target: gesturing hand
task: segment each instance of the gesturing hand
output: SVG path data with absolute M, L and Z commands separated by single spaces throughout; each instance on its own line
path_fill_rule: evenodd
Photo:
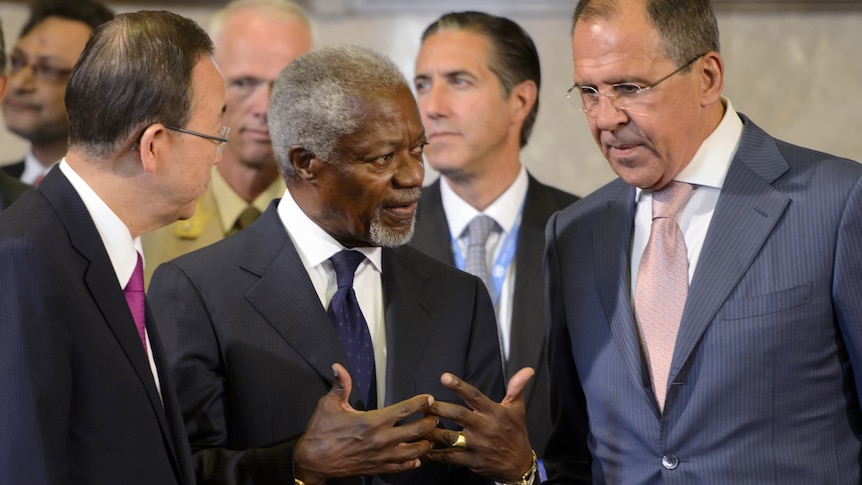
M 523 392 L 524 388 L 535 372 L 532 368 L 524 367 L 509 380 L 506 396 L 499 404 L 488 398 L 473 386 L 448 373 L 441 375 L 441 382 L 458 394 L 471 409 L 459 405 L 437 401 L 432 404 L 431 413 L 440 417 L 449 419 L 462 426 L 466 447 L 451 447 L 459 439 L 459 432 L 435 428 L 429 436 L 433 441 L 450 447 L 430 450 L 428 456 L 435 460 L 465 466 L 476 473 L 498 482 L 509 483 L 519 480 L 530 467 L 532 460 L 532 450 L 527 433 Z
M 309 485 L 321 484 L 330 478 L 391 473 L 417 468 L 420 464 L 419 458 L 430 449 L 431 443 L 423 438 L 436 427 L 437 419 L 433 416 L 427 416 L 413 422 L 395 426 L 400 421 L 417 413 L 427 413 L 434 400 L 430 395 L 418 395 L 382 409 L 364 412 L 353 409 L 348 402 L 352 385 L 349 373 L 339 364 L 333 364 L 335 381 L 330 391 L 320 399 L 313 415 L 305 431 L 297 443 L 294 452 L 294 476 Z

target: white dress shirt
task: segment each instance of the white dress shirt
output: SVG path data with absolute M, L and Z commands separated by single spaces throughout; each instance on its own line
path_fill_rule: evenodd
M 484 214 L 494 219 L 502 230 L 492 231 L 486 242 L 486 264 L 492 274 L 496 271 L 506 271 L 500 291 L 499 300 L 495 302 L 499 338 L 501 351 L 504 361 L 508 362 L 509 356 L 512 310 L 516 267 L 514 255 L 507 268 L 498 268 L 494 265 L 506 239 L 520 220 L 528 186 L 527 170 L 522 166 L 518 175 L 512 184 L 489 206 L 481 213 L 455 193 L 444 178 L 440 183 L 442 204 L 448 224 L 450 234 L 455 236 L 454 240 L 461 254 L 466 255 L 468 240 L 466 228 L 477 215 Z M 518 238 L 517 233 L 512 236 Z
M 63 173 L 81 198 L 95 225 L 106 250 L 115 273 L 119 287 L 124 290 L 131 278 L 137 263 L 138 254 L 143 255 L 140 237 L 132 238 L 131 234 L 127 227 L 122 221 L 98 195 L 74 170 L 63 158 L 59 164 L 59 168 Z M 158 372 L 152 354 L 148 333 L 145 328 L 147 355 L 157 391 L 161 394 Z
M 328 258 L 346 248 L 309 218 L 296 203 L 288 190 L 284 194 L 277 207 L 278 214 L 309 276 L 323 308 L 327 309 L 330 301 L 337 290 L 336 272 Z M 353 287 L 361 310 L 368 325 L 374 350 L 378 403 L 381 407 L 385 401 L 386 365 L 387 354 L 382 283 L 381 247 L 359 247 L 354 249 L 364 254 L 366 258 L 356 269 Z
M 690 162 L 673 180 L 693 184 L 695 188 L 690 197 L 677 214 L 677 221 L 686 243 L 689 266 L 688 278 L 691 282 L 722 187 L 730 165 L 736 152 L 743 128 L 743 123 L 727 98 L 722 98 L 726 111 L 719 125 L 703 142 Z M 635 192 L 636 209 L 631 262 L 631 299 L 634 303 L 639 266 L 650 235 L 652 216 L 652 193 L 638 188 Z

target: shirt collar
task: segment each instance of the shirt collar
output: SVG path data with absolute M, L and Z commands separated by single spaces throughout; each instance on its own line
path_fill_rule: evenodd
M 521 166 L 519 173 L 515 180 L 491 205 L 481 212 L 477 210 L 455 193 L 445 179 L 440 181 L 442 203 L 451 234 L 460 237 L 470 222 L 478 215 L 484 214 L 494 219 L 502 229 L 504 233 L 508 233 L 513 227 L 520 213 L 528 188 L 528 177 L 525 167 Z
M 725 114 L 716 129 L 704 140 L 692 159 L 674 179 L 675 180 L 699 186 L 706 186 L 721 189 L 730 165 L 736 152 L 743 128 L 743 123 L 728 98 L 722 97 L 722 102 L 725 106 Z M 643 190 L 636 187 L 635 200 L 639 201 Z
M 137 264 L 138 254 L 143 254 L 140 236 L 133 239 L 128 228 L 103 200 L 71 166 L 63 158 L 58 166 L 71 184 L 82 200 L 94 223 L 106 250 L 121 288 L 125 288 L 132 275 Z
M 347 249 L 313 221 L 305 214 L 292 197 L 289 190 L 285 190 L 284 194 L 278 204 L 277 209 L 278 214 L 302 259 L 310 267 L 315 267 L 321 264 L 338 252 Z M 354 249 L 364 254 L 378 272 L 382 273 L 381 259 L 382 251 L 380 247 L 355 247 Z
M 223 232 L 227 233 L 234 225 L 238 217 L 250 205 L 237 194 L 224 178 L 216 166 L 212 167 L 210 184 L 218 209 L 218 214 Z M 272 200 L 280 197 L 285 190 L 285 184 L 281 178 L 277 177 L 275 181 L 250 204 L 262 212 L 264 212 Z

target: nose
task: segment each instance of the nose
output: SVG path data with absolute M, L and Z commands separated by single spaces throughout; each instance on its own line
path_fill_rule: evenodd
M 267 112 L 268 103 L 270 98 L 272 83 L 270 82 L 262 82 L 258 88 L 254 90 L 250 96 L 249 103 L 253 114 L 257 117 L 265 117 Z
M 615 98 L 606 94 L 599 96 L 598 104 L 589 111 L 588 116 L 593 119 L 597 128 L 604 131 L 611 131 L 621 125 L 625 124 L 628 120 L 628 115 L 623 109 L 616 107 Z
M 440 83 L 432 83 L 425 92 L 418 96 L 418 102 L 422 115 L 430 119 L 434 119 L 449 116 L 448 101 L 448 95 L 446 91 L 445 86 Z
M 20 90 L 26 87 L 31 87 L 35 85 L 35 72 L 31 65 L 27 64 L 16 70 L 10 70 L 8 73 L 9 86 L 12 91 Z
M 399 157 L 399 165 L 396 173 L 393 179 L 394 185 L 398 188 L 410 188 L 421 187 L 424 180 L 424 163 L 422 159 L 418 159 L 408 154 Z

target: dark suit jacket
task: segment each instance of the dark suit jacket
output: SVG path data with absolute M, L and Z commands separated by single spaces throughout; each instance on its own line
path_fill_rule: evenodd
M 742 115 L 745 130 L 724 182 L 689 290 L 674 352 L 664 412 L 660 415 L 643 359 L 630 297 L 629 261 L 634 212 L 634 189 L 617 179 L 572 207 L 551 218 L 548 227 L 547 268 L 552 338 L 552 405 L 555 429 L 545 457 L 551 483 L 666 484 L 859 484 L 862 435 L 859 386 L 862 375 L 862 165 L 775 140 Z
M 0 171 L 0 211 L 8 207 L 21 195 L 32 187 L 19 181 L 1 170 Z
M 24 171 L 25 167 L 25 163 L 24 159 L 19 161 L 2 167 L 2 171 L 16 179 L 20 179 Z
M 510 345 L 510 357 L 506 370 L 506 381 L 521 368 L 528 366 L 535 369 L 536 373 L 525 391 L 525 401 L 527 409 L 527 424 L 531 442 L 540 458 L 551 431 L 548 400 L 550 383 L 547 363 L 544 303 L 544 277 L 542 271 L 542 258 L 545 242 L 544 228 L 551 214 L 566 207 L 580 199 L 576 196 L 542 184 L 530 175 L 524 204 L 522 221 L 518 236 L 515 259 L 516 269 Z M 410 245 L 441 261 L 454 265 L 449 226 L 444 212 L 439 179 L 423 190 L 418 209 L 415 233 Z
M 304 430 L 319 400 L 333 385 L 332 362 L 347 363 L 338 336 L 276 211 L 275 201 L 254 225 L 234 236 L 159 266 L 148 289 L 171 362 L 201 483 L 292 483 L 292 452 L 296 439 Z M 462 377 L 499 402 L 505 393 L 492 304 L 478 279 L 456 271 L 408 247 L 383 250 L 382 272 L 387 342 L 386 406 L 424 392 L 440 400 L 461 403 L 460 398 L 440 384 L 440 375 L 448 371 Z M 374 477 L 373 483 L 425 484 L 486 482 L 462 469 L 450 472 L 445 465 L 430 463 L 415 471 L 387 477 Z M 351 403 L 359 399 L 354 387 Z
M 149 324 L 151 346 L 161 379 L 162 398 L 159 394 L 132 317 L 101 238 L 80 197 L 60 170 L 52 170 L 38 190 L 29 191 L 0 216 L 0 310 L 0 379 L 4 386 L 0 401 L 0 484 L 192 484 L 194 477 L 187 443 L 183 440 L 181 415 L 174 397 L 157 330 Z

